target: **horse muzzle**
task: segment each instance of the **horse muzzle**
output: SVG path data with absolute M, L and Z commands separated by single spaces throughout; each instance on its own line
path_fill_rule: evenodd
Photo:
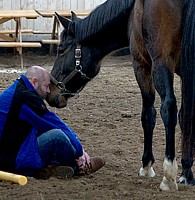
M 62 94 L 60 94 L 56 95 L 51 101 L 51 99 L 47 97 L 46 100 L 47 102 L 51 107 L 62 108 L 66 107 L 68 102 L 68 97 L 67 97 Z

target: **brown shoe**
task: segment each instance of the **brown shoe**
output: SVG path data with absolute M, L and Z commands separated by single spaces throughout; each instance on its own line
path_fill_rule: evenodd
M 90 165 L 86 171 L 86 174 L 91 174 L 97 171 L 105 165 L 105 160 L 103 158 L 99 157 L 92 157 L 90 160 Z
M 43 168 L 37 171 L 35 175 L 35 178 L 40 179 L 49 179 L 51 177 L 56 177 L 64 179 L 72 177 L 74 175 L 74 171 L 72 167 L 68 166 L 55 166 L 51 165 L 53 166 L 48 166 L 47 168 Z

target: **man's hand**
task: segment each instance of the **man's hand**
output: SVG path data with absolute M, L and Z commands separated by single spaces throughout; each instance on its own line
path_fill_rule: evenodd
M 90 162 L 90 157 L 83 149 L 83 155 L 77 159 L 76 160 L 78 166 L 81 171 L 81 173 L 86 173 L 84 172 L 88 169 Z

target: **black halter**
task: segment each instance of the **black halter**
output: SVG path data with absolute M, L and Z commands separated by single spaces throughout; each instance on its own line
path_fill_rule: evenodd
M 72 92 L 67 90 L 66 88 L 66 84 L 78 73 L 80 73 L 82 78 L 89 81 L 92 79 L 87 76 L 87 75 L 82 72 L 81 59 L 81 45 L 79 44 L 77 44 L 77 48 L 75 50 L 75 67 L 73 71 L 66 77 L 61 81 L 59 82 L 52 76 L 51 75 L 51 80 L 61 91 L 61 95 L 69 95 L 71 97 L 75 96 L 77 94 L 82 90 L 84 86 L 81 87 L 76 93 L 72 93 Z

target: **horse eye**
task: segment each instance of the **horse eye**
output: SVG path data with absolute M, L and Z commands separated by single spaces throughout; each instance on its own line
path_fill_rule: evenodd
M 65 52 L 65 48 L 60 44 L 58 47 L 58 54 L 61 54 Z
M 65 48 L 64 47 L 62 43 L 61 42 L 58 46 L 59 51 L 60 50 Z

